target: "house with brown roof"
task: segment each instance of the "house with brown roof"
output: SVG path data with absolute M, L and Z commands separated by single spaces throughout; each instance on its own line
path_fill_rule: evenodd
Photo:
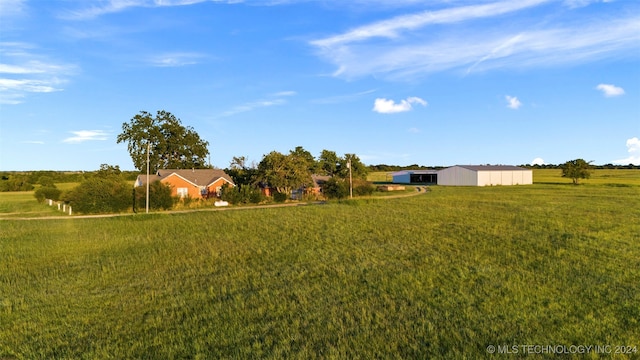
M 232 179 L 227 173 L 222 170 L 214 169 L 164 169 L 159 171 L 155 174 L 150 176 L 149 181 L 151 182 L 158 181 L 171 186 L 172 196 L 176 196 L 182 198 L 186 197 L 197 198 L 204 198 L 219 197 L 222 187 L 226 184 L 233 186 L 235 185 Z M 146 174 L 140 174 L 135 183 L 135 187 L 144 186 L 146 183 Z

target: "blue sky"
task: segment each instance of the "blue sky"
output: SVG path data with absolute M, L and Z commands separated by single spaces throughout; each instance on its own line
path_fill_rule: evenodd
M 141 111 L 168 110 L 210 142 L 211 162 L 216 167 L 226 168 L 233 156 L 245 156 L 256 163 L 271 150 L 286 152 L 300 145 L 316 156 L 324 149 L 356 154 L 367 164 L 423 165 L 560 163 L 577 158 L 605 163 L 640 164 L 640 2 L 633 0 L 321 0 L 0 0 L 0 170 L 94 170 L 104 163 L 130 170 L 134 167 L 124 144 L 115 144 L 122 125 Z

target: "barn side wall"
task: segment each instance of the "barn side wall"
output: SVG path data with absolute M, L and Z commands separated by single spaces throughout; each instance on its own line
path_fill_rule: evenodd
M 437 178 L 437 184 L 447 186 L 478 186 L 478 176 L 476 171 L 466 169 L 458 166 L 447 168 L 439 171 Z

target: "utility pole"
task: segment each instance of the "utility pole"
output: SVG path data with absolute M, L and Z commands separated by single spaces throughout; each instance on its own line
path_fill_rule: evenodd
M 348 161 L 347 166 L 349 170 L 349 174 L 350 192 L 350 198 L 353 198 L 353 194 L 352 179 L 352 170 L 351 161 L 351 157 L 349 157 Z
M 146 185 L 146 213 L 149 213 L 149 201 L 150 181 L 150 165 L 149 163 L 150 143 L 148 140 L 147 147 L 147 164 Z

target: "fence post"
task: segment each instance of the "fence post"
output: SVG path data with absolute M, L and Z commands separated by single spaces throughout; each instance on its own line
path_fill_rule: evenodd
M 69 206 L 69 215 L 72 215 L 72 208 L 73 207 Z
M 57 207 L 59 211 L 60 209 L 60 205 L 62 204 L 58 203 L 57 202 Z

